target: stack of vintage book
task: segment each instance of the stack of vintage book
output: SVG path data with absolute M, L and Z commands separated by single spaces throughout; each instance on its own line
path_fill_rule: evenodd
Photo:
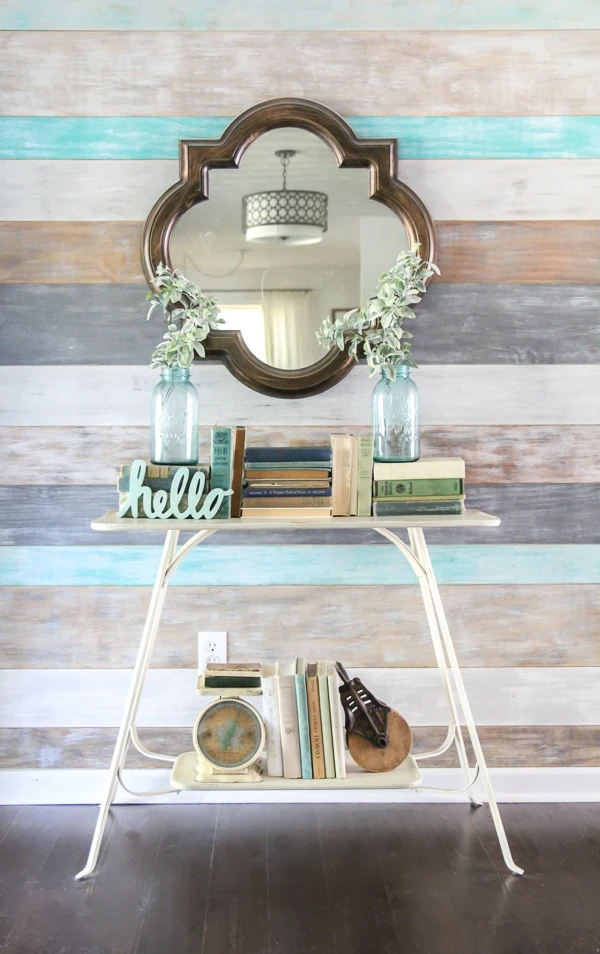
M 417 461 L 404 463 L 375 462 L 373 469 L 373 515 L 381 517 L 414 515 L 461 514 L 465 508 L 465 463 L 462 458 L 422 458 Z
M 331 482 L 332 466 L 330 446 L 320 446 L 306 447 L 247 447 L 242 501 L 242 518 L 331 517 L 332 489 Z
M 334 662 L 305 663 L 304 659 L 298 658 L 293 661 L 262 665 L 262 696 L 267 742 L 267 775 L 287 778 L 322 779 L 346 777 L 344 719 L 339 692 L 339 682 Z

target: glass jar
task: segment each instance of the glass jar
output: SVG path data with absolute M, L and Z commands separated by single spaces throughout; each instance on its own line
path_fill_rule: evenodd
M 373 392 L 373 425 L 374 459 L 378 461 L 414 461 L 419 459 L 420 453 L 419 428 L 419 398 L 417 386 L 410 377 L 410 366 L 401 365 L 396 368 L 396 380 L 391 380 L 383 373 Z
M 161 368 L 161 379 L 154 388 L 152 396 L 150 453 L 151 462 L 159 464 L 198 464 L 198 397 L 196 388 L 191 381 L 189 368 Z

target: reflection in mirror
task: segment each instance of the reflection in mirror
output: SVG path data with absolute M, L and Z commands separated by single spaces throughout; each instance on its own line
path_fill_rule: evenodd
M 409 246 L 403 223 L 389 208 L 368 198 L 369 178 L 368 169 L 339 169 L 330 148 L 309 131 L 283 127 L 260 136 L 246 151 L 238 169 L 213 169 L 209 176 L 209 200 L 192 207 L 174 226 L 169 245 L 171 263 L 205 291 L 216 296 L 227 329 L 239 329 L 249 350 L 265 363 L 279 369 L 300 369 L 318 362 L 325 353 L 315 336 L 324 318 L 337 311 L 356 307 L 373 295 L 379 275 L 393 265 L 399 252 Z

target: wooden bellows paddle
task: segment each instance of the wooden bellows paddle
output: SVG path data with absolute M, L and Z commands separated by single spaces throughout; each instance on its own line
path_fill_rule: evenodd
M 368 772 L 383 772 L 392 770 L 401 764 L 410 753 L 412 738 L 410 726 L 400 714 L 375 698 L 357 677 L 351 680 L 343 666 L 336 661 L 336 669 L 342 681 L 339 691 L 345 715 L 346 743 L 351 755 L 359 766 Z

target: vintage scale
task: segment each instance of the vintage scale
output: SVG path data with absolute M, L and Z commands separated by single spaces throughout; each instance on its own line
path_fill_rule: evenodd
M 199 679 L 198 692 L 203 695 L 213 695 L 218 696 L 199 713 L 193 729 L 193 740 L 197 758 L 195 780 L 199 782 L 234 783 L 262 781 L 260 758 L 265 746 L 266 734 L 264 721 L 259 711 L 250 703 L 239 697 L 260 695 L 260 666 L 222 665 L 213 664 Z

